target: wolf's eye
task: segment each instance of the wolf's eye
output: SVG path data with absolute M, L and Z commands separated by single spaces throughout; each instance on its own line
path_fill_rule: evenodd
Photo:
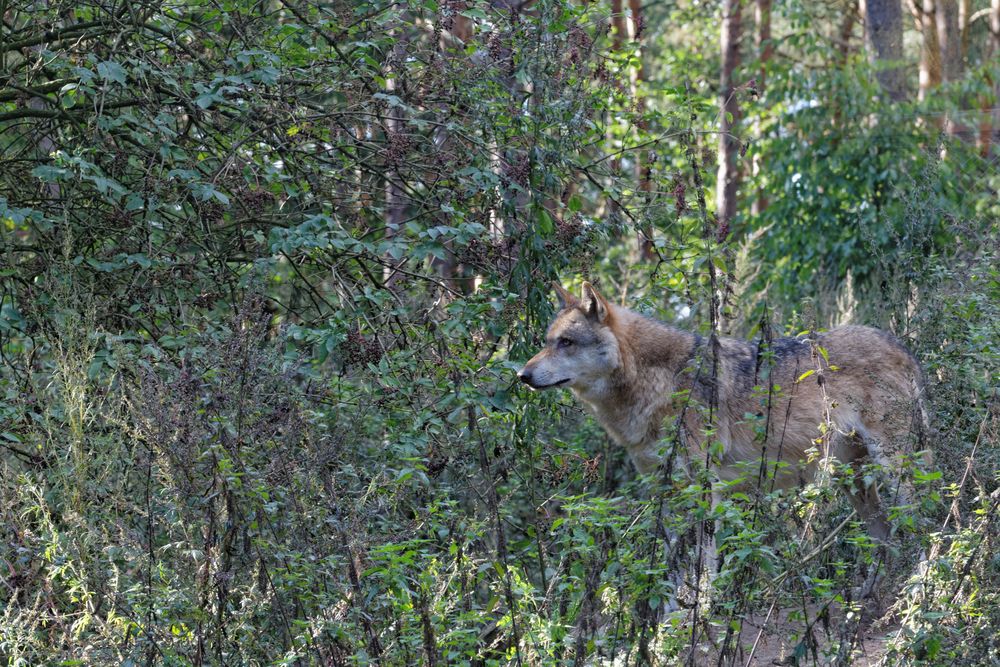
M 573 344 L 572 340 L 563 337 L 557 340 L 557 348 L 567 348 Z

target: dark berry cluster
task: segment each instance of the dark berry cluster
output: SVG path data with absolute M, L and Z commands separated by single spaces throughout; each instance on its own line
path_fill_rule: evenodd
M 108 167 L 109 174 L 115 177 L 119 177 L 124 174 L 128 165 L 128 160 L 129 156 L 127 152 L 117 147 L 112 154 Z
M 394 132 L 390 131 L 386 133 L 386 143 L 383 152 L 385 156 L 387 163 L 397 167 L 403 164 L 412 144 L 410 138 L 405 134 L 401 132 Z
M 274 201 L 274 195 L 269 191 L 258 189 L 243 188 L 237 192 L 236 198 L 250 215 L 258 215 L 265 211 Z
M 204 221 L 211 222 L 216 222 L 222 219 L 224 212 L 223 204 L 213 199 L 208 201 L 200 202 L 198 206 L 199 217 Z
M 577 65 L 585 54 L 589 53 L 592 46 L 593 42 L 588 33 L 578 26 L 571 29 L 568 37 L 569 49 L 569 53 L 568 60 L 571 65 Z
M 601 474 L 600 465 L 601 455 L 599 454 L 592 458 L 583 458 L 583 471 L 585 480 L 589 484 L 595 483 L 601 479 Z
M 717 225 L 716 236 L 716 241 L 719 243 L 723 243 L 728 237 L 730 230 L 730 224 L 728 219 L 724 219 Z
M 435 33 L 438 40 L 442 30 L 450 32 L 454 27 L 456 8 L 457 3 L 453 2 L 449 0 L 445 0 L 440 7 L 440 17 L 435 27 Z
M 553 461 L 551 465 L 548 465 L 542 468 L 542 478 L 545 483 L 551 486 L 556 486 L 562 483 L 569 471 L 568 462 L 564 459 L 561 463 L 557 464 Z
M 511 33 L 509 32 L 499 33 L 493 32 L 488 41 L 488 51 L 492 61 L 502 66 L 506 74 L 510 76 L 514 74 L 516 63 L 513 55 Z
M 527 187 L 530 181 L 531 171 L 530 157 L 526 154 L 520 155 L 515 163 L 509 164 L 505 174 L 509 180 L 523 187 Z
M 394 400 L 399 391 L 397 388 L 382 386 L 379 390 L 380 396 L 375 402 L 376 407 L 383 408 Z
M 508 329 L 518 322 L 521 312 L 521 306 L 517 303 L 506 303 L 498 316 L 504 327 Z
M 556 243 L 560 246 L 565 248 L 571 244 L 581 233 L 583 229 L 583 221 L 581 215 L 577 214 L 567 219 L 558 220 L 556 224 Z
M 571 45 L 581 50 L 586 51 L 590 49 L 593 43 L 593 41 L 587 31 L 578 26 L 575 26 L 570 30 L 568 38 Z
M 638 41 L 641 39 L 643 33 L 646 26 L 645 16 L 639 16 L 636 22 L 634 39 Z
M 687 210 L 686 195 L 686 185 L 682 177 L 678 174 L 674 176 L 672 194 L 675 204 L 675 211 L 678 216 L 682 215 Z
M 143 180 L 142 192 L 146 195 L 154 195 L 160 192 L 163 188 L 163 181 L 151 171 L 148 171 Z
M 382 350 L 377 340 L 373 339 L 370 341 L 366 340 L 356 328 L 348 332 L 347 337 L 340 347 L 346 365 L 377 363 L 382 358 Z
M 498 33 L 495 32 L 490 35 L 488 42 L 488 49 L 490 57 L 493 61 L 499 61 L 503 59 L 505 51 L 505 46 L 502 39 Z
M 458 258 L 461 263 L 472 266 L 481 267 L 486 267 L 495 266 L 498 261 L 503 255 L 503 247 L 501 242 L 490 239 L 483 239 L 475 238 L 470 241 L 468 245 L 458 253 Z
M 119 208 L 116 208 L 108 214 L 108 221 L 115 229 L 128 229 L 132 224 L 132 213 Z
M 429 476 L 434 477 L 440 474 L 446 467 L 450 461 L 450 457 L 446 454 L 438 451 L 437 447 L 432 444 L 426 456 L 426 471 Z
M 598 64 L 594 72 L 594 78 L 599 81 L 606 84 L 610 76 L 606 64 L 606 62 L 602 60 Z

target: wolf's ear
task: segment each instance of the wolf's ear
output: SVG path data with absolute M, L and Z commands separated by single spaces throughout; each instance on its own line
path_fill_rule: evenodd
M 595 320 L 599 323 L 603 323 L 607 320 L 610 308 L 604 299 L 589 282 L 584 282 L 582 291 L 581 308 L 588 318 Z
M 555 290 L 560 310 L 562 310 L 572 306 L 578 305 L 578 300 L 562 287 L 560 283 L 553 280 L 552 285 Z

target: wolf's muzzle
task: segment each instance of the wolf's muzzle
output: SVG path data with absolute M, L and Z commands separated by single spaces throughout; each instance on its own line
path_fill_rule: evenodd
M 570 378 L 566 378 L 550 384 L 544 385 L 538 385 L 534 383 L 532 372 L 527 369 L 523 369 L 517 374 L 518 379 L 533 389 L 542 389 L 554 387 L 561 385 L 567 382 L 569 382 Z

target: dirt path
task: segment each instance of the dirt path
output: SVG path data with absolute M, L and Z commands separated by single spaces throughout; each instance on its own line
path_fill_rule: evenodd
M 747 665 L 746 659 L 759 633 L 760 639 L 749 665 L 755 667 L 796 664 L 792 658 L 796 646 L 801 642 L 806 623 L 800 618 L 789 620 L 789 615 L 802 614 L 800 609 L 775 611 L 762 632 L 760 632 L 766 614 L 757 615 L 745 620 L 740 645 L 744 647 L 744 657 L 740 664 Z M 885 655 L 888 641 L 897 628 L 869 624 L 859 630 L 850 664 L 856 667 L 873 667 Z M 827 664 L 833 659 L 833 655 L 823 655 L 832 651 L 844 622 L 842 618 L 834 618 L 825 626 L 818 622 L 813 629 L 813 636 L 817 642 L 816 664 Z M 798 664 L 814 665 L 813 651 L 808 651 Z
M 802 608 L 789 608 L 773 611 L 769 617 L 766 611 L 757 612 L 744 619 L 739 643 L 740 652 L 733 664 L 751 667 L 772 667 L 776 665 L 797 665 L 808 666 L 834 664 L 835 650 L 842 632 L 848 632 L 842 612 L 831 610 L 828 620 L 818 619 L 823 607 L 816 605 L 807 608 L 804 616 Z M 855 667 L 874 667 L 886 653 L 888 642 L 899 627 L 877 622 L 866 622 L 856 633 L 857 638 L 853 647 L 849 664 Z M 718 665 L 718 654 L 708 649 L 695 662 L 699 665 Z M 811 627 L 811 634 L 815 644 L 815 653 L 803 639 L 807 627 Z M 799 661 L 795 660 L 796 647 L 799 647 Z

